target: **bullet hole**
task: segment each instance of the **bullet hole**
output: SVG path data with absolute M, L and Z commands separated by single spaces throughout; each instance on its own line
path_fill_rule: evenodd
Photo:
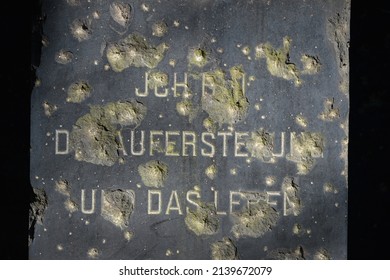
M 118 2 L 114 2 L 110 4 L 110 9 L 109 7 L 110 14 L 113 20 L 121 26 L 126 28 L 129 24 L 132 18 L 132 9 L 130 5 L 126 3 Z
M 301 115 L 297 115 L 295 118 L 295 122 L 300 126 L 303 128 L 307 127 L 308 123 L 307 119 L 305 117 Z
M 58 107 L 56 105 L 52 104 L 48 103 L 50 102 L 45 101 L 42 105 L 44 109 L 44 112 L 47 117 L 51 117 L 54 113 L 55 112 L 57 111 Z
M 218 170 L 217 171 L 217 166 L 215 164 L 211 164 L 213 165 L 208 166 L 205 171 L 206 176 L 210 179 L 213 180 L 216 178 Z
M 330 99 L 326 99 L 324 103 L 324 108 L 323 112 L 319 115 L 319 117 L 321 120 L 330 122 L 334 121 L 340 117 L 340 112 L 339 108 L 336 107 L 334 103 L 334 98 Z
M 162 21 L 161 22 L 157 22 L 152 25 L 152 35 L 158 37 L 163 37 L 168 31 L 168 27 L 166 23 Z
M 99 255 L 100 254 L 97 248 L 90 248 L 87 252 L 88 257 L 92 259 L 96 259 Z
M 73 53 L 69 51 L 61 49 L 61 50 L 56 53 L 55 56 L 55 61 L 60 64 L 67 64 L 71 62 L 73 58 Z
M 91 37 L 92 32 L 91 28 L 91 24 L 90 20 L 85 20 L 77 19 L 73 21 L 70 27 L 72 35 L 76 39 L 80 42 L 87 40 Z
M 313 75 L 318 73 L 320 71 L 321 65 L 319 61 L 318 57 L 316 57 L 308 55 L 303 55 L 301 58 L 302 66 L 303 64 L 303 70 L 300 72 L 303 74 Z
M 205 50 L 199 48 L 195 48 L 190 50 L 188 56 L 188 60 L 190 65 L 194 65 L 201 68 L 201 67 L 205 66 L 208 62 L 208 56 Z
M 90 97 L 92 90 L 92 88 L 87 81 L 80 81 L 74 83 L 70 85 L 67 91 L 67 97 L 66 101 L 72 103 L 80 103 L 82 102 L 89 97 Z

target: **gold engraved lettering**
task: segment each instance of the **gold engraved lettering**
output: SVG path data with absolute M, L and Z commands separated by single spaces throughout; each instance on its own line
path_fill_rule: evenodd
M 81 212 L 84 214 L 93 214 L 95 211 L 95 204 L 96 198 L 95 200 L 96 194 L 96 189 L 92 189 L 91 204 L 90 209 L 85 209 L 85 191 L 83 188 L 81 191 Z
M 218 132 L 217 134 L 218 136 L 222 136 L 223 138 L 223 156 L 226 157 L 227 155 L 227 136 L 232 136 L 232 133 L 228 132 Z
M 161 203 L 162 198 L 161 191 L 159 190 L 148 190 L 148 215 L 157 215 L 161 214 L 161 207 L 162 201 Z M 153 205 L 152 207 L 153 201 L 153 196 L 157 196 L 157 209 L 153 209 Z
M 211 133 L 206 132 L 202 133 L 202 143 L 203 143 L 210 148 L 210 151 L 205 150 L 207 149 L 202 148 L 201 151 L 201 155 L 204 156 L 210 157 L 214 157 L 215 153 L 215 145 L 214 147 L 213 143 L 209 142 L 206 140 L 206 136 L 210 136 L 213 140 L 215 139 L 215 135 L 212 133 Z
M 181 215 L 183 214 L 181 209 L 178 197 L 177 191 L 175 190 L 173 191 L 172 191 L 170 196 L 167 208 L 165 214 L 168 215 L 169 215 L 171 211 L 177 211 L 179 215 Z
M 192 156 L 196 156 L 196 136 L 195 132 L 189 131 L 183 131 L 182 134 L 182 155 L 184 156 L 188 156 L 187 150 L 187 146 L 192 146 Z M 188 140 L 188 136 L 191 137 L 191 140 Z
M 174 141 L 170 141 L 169 137 L 172 136 L 180 136 L 180 131 L 166 131 L 165 134 L 165 155 L 168 156 L 180 156 L 180 153 L 176 151 L 175 152 L 176 142 Z

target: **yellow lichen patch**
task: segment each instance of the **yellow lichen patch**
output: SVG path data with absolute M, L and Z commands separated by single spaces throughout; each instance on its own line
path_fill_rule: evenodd
M 208 72 L 204 74 L 204 83 L 205 91 L 202 96 L 202 108 L 209 114 L 209 118 L 220 125 L 224 124 L 228 124 L 230 125 L 241 121 L 246 118 L 247 112 L 249 107 L 249 103 L 245 94 L 245 89 L 242 82 L 244 80 L 245 74 L 241 66 L 235 66 L 230 69 L 230 75 L 231 79 L 227 79 L 225 74 L 222 70 L 218 69 L 212 72 Z
M 215 242 L 211 244 L 211 258 L 214 260 L 234 260 L 238 259 L 238 254 L 237 249 L 235 245 L 231 239 L 225 236 L 222 240 Z
M 132 66 L 136 67 L 140 67 L 155 68 L 163 59 L 168 47 L 165 43 L 162 43 L 156 47 L 148 44 L 146 38 L 140 35 L 136 34 L 131 34 L 125 38 L 115 43 L 112 43 L 108 45 L 106 53 L 108 61 L 115 72 L 120 72 L 127 68 Z
M 211 235 L 216 234 L 219 228 L 219 220 L 216 211 L 215 206 L 211 204 L 206 204 L 198 201 L 198 207 L 194 210 L 189 209 L 185 218 L 185 223 L 187 227 L 190 231 L 194 233 L 198 236 L 203 235 Z
M 168 167 L 165 163 L 160 161 L 153 160 L 146 163 L 147 164 L 139 165 L 138 167 L 138 171 L 145 186 L 149 187 L 153 187 L 157 188 L 162 187 L 168 175 Z
M 205 66 L 208 62 L 208 56 L 205 50 L 198 48 L 194 48 L 196 49 L 190 49 L 188 56 L 188 60 L 190 65 L 194 65 L 200 67 L 201 67 Z
M 158 37 L 163 37 L 168 31 L 168 27 L 166 23 L 162 21 L 158 22 L 157 22 L 152 25 L 152 35 Z
M 136 101 L 120 101 L 105 104 L 104 106 L 92 106 L 89 113 L 79 118 L 74 126 L 70 136 L 70 146 L 75 153 L 75 160 L 84 161 L 99 165 L 112 166 L 119 158 L 119 150 L 123 149 L 117 139 L 120 128 L 124 126 L 132 126 L 137 127 L 145 117 L 146 113 L 146 107 L 142 104 Z
M 295 216 L 299 215 L 302 207 L 301 202 L 299 195 L 299 186 L 294 182 L 293 178 L 289 177 L 285 178 L 282 184 L 282 189 L 281 189 L 284 195 L 286 200 L 285 211 L 287 215 L 292 214 Z
M 76 203 L 70 199 L 67 199 L 64 203 L 65 208 L 71 213 L 72 213 L 78 210 L 78 207 Z
M 300 72 L 303 74 L 313 75 L 318 73 L 320 71 L 321 65 L 318 58 L 313 56 L 305 55 L 304 54 L 301 58 L 302 66 L 303 64 L 303 70 Z
M 121 26 L 124 27 L 128 26 L 129 23 L 132 17 L 132 10 L 130 5 L 126 3 L 118 2 L 114 2 L 110 4 L 110 9 L 109 7 L 110 14 L 113 20 Z
M 91 27 L 91 21 L 89 20 L 85 20 L 77 19 L 73 21 L 70 27 L 73 37 L 79 41 L 79 42 L 87 40 L 91 37 L 92 32 Z
M 56 53 L 55 56 L 55 61 L 60 64 L 67 64 L 71 62 L 73 58 L 73 53 L 62 49 Z
M 123 229 L 128 225 L 130 217 L 133 211 L 134 207 L 134 199 L 135 197 L 133 191 L 125 190 L 118 189 L 116 190 L 107 190 L 103 192 L 102 205 L 102 210 L 101 214 L 103 218 L 120 228 Z
M 92 90 L 92 88 L 87 81 L 80 81 L 74 83 L 70 85 L 67 91 L 67 97 L 66 101 L 72 103 L 80 103 L 82 102 L 89 97 L 90 97 Z
M 58 107 L 55 105 L 51 104 L 46 101 L 42 104 L 42 105 L 44 109 L 44 112 L 47 117 L 50 117 L 56 110 L 57 112 Z
M 335 120 L 339 118 L 340 116 L 340 112 L 339 108 L 335 107 L 334 103 L 334 99 L 333 98 L 331 99 L 326 99 L 324 103 L 324 110 L 319 116 L 320 119 L 325 121 L 329 121 L 330 122 Z
M 273 142 L 274 138 L 273 134 L 267 132 L 263 129 L 261 129 L 255 132 L 252 132 L 251 138 L 249 138 L 246 142 L 246 147 L 247 149 L 250 153 L 252 157 L 259 159 L 263 161 L 268 161 L 273 158 Z
M 307 127 L 308 123 L 307 119 L 302 115 L 300 114 L 301 115 L 297 115 L 295 118 L 295 122 L 300 126 L 304 128 Z
M 266 58 L 267 68 L 271 75 L 288 80 L 292 80 L 296 86 L 301 85 L 301 81 L 299 77 L 299 71 L 295 65 L 289 61 L 289 53 L 291 41 L 290 37 L 283 37 L 283 47 L 280 49 L 276 49 L 269 43 L 261 44 L 256 47 L 256 59 Z
M 217 171 L 217 166 L 215 164 L 211 164 L 213 165 L 208 166 L 205 171 L 206 176 L 210 179 L 213 180 L 216 178 L 218 170 Z
M 291 146 L 291 153 L 286 157 L 290 160 L 296 162 L 298 171 L 298 174 L 306 175 L 312 169 L 316 162 L 315 158 L 321 157 L 324 149 L 324 141 L 323 136 L 319 133 L 303 132 L 298 135 L 293 134 Z
M 279 215 L 277 211 L 273 208 L 264 200 L 259 199 L 255 202 L 251 203 L 242 209 L 240 212 L 232 214 L 233 221 L 232 234 L 237 238 L 246 237 L 250 237 L 257 238 L 262 236 L 268 231 L 272 230 L 272 227 L 276 225 Z

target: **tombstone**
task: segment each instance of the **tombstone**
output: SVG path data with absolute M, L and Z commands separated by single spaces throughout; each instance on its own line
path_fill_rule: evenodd
M 345 259 L 347 255 L 347 164 L 349 96 L 349 65 L 348 56 L 350 1 L 302 1 L 295 0 L 186 1 L 98 1 L 69 0 L 65 1 L 43 1 L 41 60 L 36 72 L 37 79 L 32 95 L 31 136 L 31 182 L 35 195 L 30 208 L 30 226 L 29 255 L 31 259 Z

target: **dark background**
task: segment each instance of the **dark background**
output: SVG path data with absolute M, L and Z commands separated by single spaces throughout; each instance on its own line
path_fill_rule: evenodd
M 350 133 L 349 156 L 349 211 L 348 224 L 348 259 L 374 260 L 379 259 L 390 259 L 388 249 L 390 242 L 390 233 L 388 229 L 390 225 L 389 208 L 390 202 L 389 137 L 387 139 L 389 127 L 390 63 L 390 8 L 370 2 L 354 0 L 352 4 L 351 23 L 350 64 Z M 32 0 L 25 3 L 13 1 L 0 9 L 1 30 L 0 65 L 0 112 L 1 152 L 0 203 L 2 207 L 0 225 L 0 249 L 1 259 L 28 259 L 27 234 L 29 197 L 31 193 L 29 178 L 30 96 L 34 80 L 34 73 L 31 61 L 35 61 L 38 56 L 31 56 L 36 46 L 34 42 L 39 31 L 37 22 L 43 20 L 39 14 L 39 0 Z

